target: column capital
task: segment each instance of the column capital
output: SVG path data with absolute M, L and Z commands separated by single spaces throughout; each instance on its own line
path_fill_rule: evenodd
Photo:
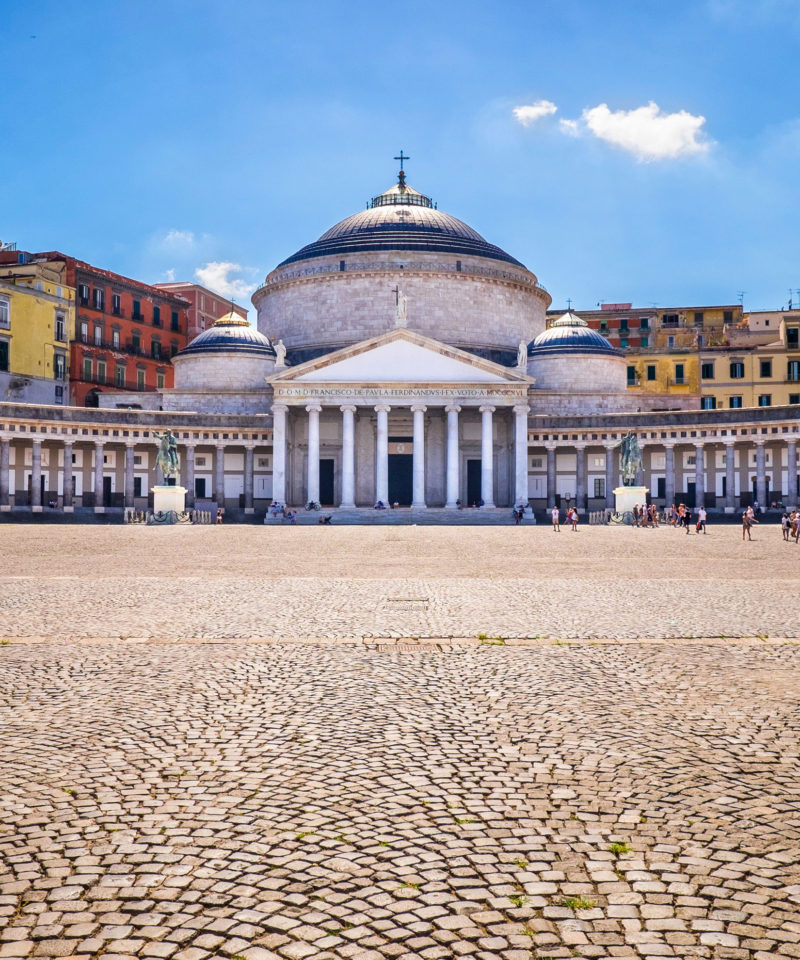
M 513 406 L 513 410 L 516 415 L 523 415 L 527 416 L 530 412 L 530 408 L 528 404 L 516 404 Z
M 305 410 L 310 413 L 313 412 L 320 413 L 322 410 L 322 405 L 318 402 L 311 402 L 305 406 Z
M 42 443 L 44 438 L 40 437 L 32 437 L 32 443 L 34 446 L 38 444 L 40 447 Z
M 692 442 L 696 450 L 702 449 L 706 444 L 706 440 L 693 440 Z
M 124 441 L 126 449 L 132 449 L 136 446 L 137 442 L 136 440 L 126 440 Z M 65 445 L 73 443 L 71 441 L 64 440 Z
M 427 411 L 427 406 L 423 404 L 417 403 L 410 406 L 411 411 L 415 413 L 419 412 L 424 413 Z
M 183 445 L 187 450 L 194 450 L 197 445 L 198 441 L 194 439 L 183 440 Z
M 461 406 L 457 404 L 447 404 L 444 408 L 446 413 L 452 413 L 450 412 L 459 413 L 461 410 Z
M 758 437 L 756 438 L 751 438 L 754 445 L 761 447 L 766 444 L 768 438 L 764 437 Z
M 727 447 L 734 447 L 737 441 L 736 438 L 721 438 L 721 442 Z
M 617 448 L 618 445 L 617 442 L 604 442 L 603 445 L 606 451 L 612 451 Z
M 289 408 L 287 404 L 280 402 L 273 402 L 271 409 L 272 414 L 279 413 L 286 413 Z
M 544 445 L 545 449 L 549 451 L 554 451 L 560 445 L 555 441 L 545 441 L 543 445 Z
M 577 450 L 584 451 L 588 445 L 588 441 L 573 441 L 572 446 Z
M 339 407 L 339 409 L 342 413 L 349 412 L 355 414 L 357 411 L 357 406 L 354 404 L 344 404 Z
M 249 441 L 244 441 L 244 446 L 246 450 L 252 452 L 255 448 L 258 442 L 251 440 L 247 440 Z
M 484 413 L 492 413 L 496 411 L 496 407 L 492 405 L 481 405 L 479 408 L 479 412 Z
M 381 403 L 374 406 L 374 410 L 377 412 L 383 412 L 388 413 L 391 409 L 391 405 L 385 403 Z

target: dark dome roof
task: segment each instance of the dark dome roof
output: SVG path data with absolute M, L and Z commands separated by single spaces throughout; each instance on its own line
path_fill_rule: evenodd
M 253 354 L 274 358 L 276 353 L 268 338 L 252 327 L 238 315 L 231 313 L 215 322 L 212 326 L 193 339 L 177 356 L 182 357 L 192 354 L 230 352 Z
M 552 323 L 550 327 L 537 336 L 528 346 L 528 357 L 537 357 L 574 352 L 585 354 L 601 354 L 611 356 L 623 356 L 623 352 L 615 348 L 598 332 L 590 328 L 586 322 L 569 310 Z
M 368 209 L 346 218 L 327 231 L 315 242 L 307 245 L 292 256 L 284 260 L 279 266 L 318 257 L 383 250 L 402 251 L 427 251 L 478 256 L 505 262 L 524 267 L 521 263 L 500 248 L 487 242 L 481 235 L 460 220 L 435 208 L 432 201 L 406 184 L 402 171 L 399 183 L 372 200 Z

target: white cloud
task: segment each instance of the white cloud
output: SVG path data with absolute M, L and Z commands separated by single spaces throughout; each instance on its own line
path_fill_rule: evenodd
M 564 133 L 570 136 L 576 137 L 580 135 L 581 129 L 579 121 L 570 119 L 561 118 L 559 121 L 559 127 Z
M 705 120 L 704 116 L 695 116 L 683 110 L 670 114 L 662 113 L 658 105 L 651 101 L 648 105 L 630 110 L 611 111 L 606 103 L 584 110 L 582 116 L 583 125 L 597 138 L 626 150 L 642 161 L 663 160 L 707 152 L 710 142 L 700 138 Z
M 246 272 L 240 264 L 224 261 L 212 261 L 195 270 L 195 277 L 203 285 L 217 292 L 223 296 L 240 300 L 246 299 L 253 289 L 254 285 L 241 276 L 234 276 Z
M 532 104 L 518 106 L 513 109 L 513 113 L 516 120 L 522 125 L 526 127 L 545 117 L 553 115 L 557 112 L 557 107 L 553 102 L 543 99 L 537 101 Z
M 193 246 L 195 242 L 195 237 L 192 231 L 185 231 L 174 229 L 170 229 L 161 240 L 162 245 L 173 249 Z
M 175 281 L 175 268 L 170 268 L 165 271 L 165 277 L 166 281 L 171 283 Z

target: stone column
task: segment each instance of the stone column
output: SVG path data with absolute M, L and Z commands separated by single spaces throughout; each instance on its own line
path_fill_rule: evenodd
M 766 498 L 767 500 L 766 487 L 765 464 L 765 445 L 766 441 L 762 439 L 755 440 L 756 450 L 756 470 L 757 474 L 756 481 L 756 498 L 761 509 L 767 509 Z
M 556 502 L 556 447 L 554 443 L 546 443 L 547 457 L 547 501 L 548 509 L 552 510 Z
M 411 407 L 413 415 L 413 444 L 412 449 L 413 459 L 412 508 L 425 508 L 425 468 L 424 445 L 424 418 L 427 407 L 423 405 L 415 405 Z
M 185 444 L 185 450 L 184 473 L 183 484 L 186 489 L 185 505 L 187 509 L 193 509 L 195 505 L 195 444 L 190 442 Z
M 489 405 L 484 405 L 479 408 L 482 415 L 481 454 L 481 497 L 486 508 L 494 508 L 493 473 L 493 413 L 496 407 Z
M 736 452 L 735 441 L 725 441 L 726 458 L 726 478 L 725 513 L 733 513 L 736 507 L 735 490 Z
M 272 496 L 273 501 L 282 505 L 286 505 L 286 433 L 288 406 L 280 403 L 274 403 L 272 407 L 273 421 L 273 473 Z
M 354 508 L 355 476 L 355 421 L 356 405 L 344 405 L 340 407 L 342 414 L 342 455 L 341 508 Z
M 645 465 L 646 449 L 646 444 L 640 440 L 639 444 L 642 455 L 642 467 L 636 472 L 635 483 L 638 486 L 647 486 L 646 481 L 646 469 Z
M 384 404 L 380 404 L 374 407 L 377 414 L 376 480 L 376 502 L 379 500 L 388 505 L 389 498 L 388 489 L 388 413 L 391 406 Z
M 95 441 L 94 485 L 94 513 L 105 513 L 105 508 L 103 501 L 103 481 L 104 459 L 104 441 Z
M 674 444 L 668 442 L 665 446 L 665 505 L 668 509 L 675 501 L 675 469 Z
M 696 507 L 704 506 L 705 500 L 705 477 L 704 454 L 704 444 L 701 442 L 695 442 L 695 457 L 696 461 L 695 468 L 695 499 Z
M 587 507 L 586 476 L 586 446 L 582 443 L 576 443 L 575 447 L 576 451 L 576 505 L 579 510 L 585 511 Z
M 73 513 L 74 509 L 72 488 L 73 472 L 73 465 L 72 461 L 73 453 L 73 441 L 64 441 L 63 457 L 62 480 L 62 508 L 64 513 Z
M 786 505 L 789 509 L 796 509 L 798 500 L 797 493 L 797 438 L 793 437 L 787 440 L 787 484 L 788 488 L 787 492 Z
M 616 450 L 616 444 L 608 444 L 604 446 L 606 451 L 605 470 L 606 504 L 607 509 L 615 509 L 616 503 L 614 491 L 617 484 L 617 473 L 615 468 Z
M 445 409 L 447 416 L 446 482 L 446 508 L 455 509 L 459 498 L 460 486 L 459 428 L 458 417 L 461 408 L 457 405 L 447 405 Z
M 223 443 L 216 444 L 215 465 L 214 498 L 218 506 L 224 509 L 225 505 L 224 474 L 224 460 L 225 448 Z
M 528 420 L 529 408 L 527 404 L 519 404 L 514 407 L 515 422 L 514 427 L 515 473 L 515 506 L 528 506 L 529 502 L 528 489 Z
M 31 483 L 31 504 L 33 512 L 42 512 L 41 491 L 41 457 L 42 441 L 35 438 L 32 442 L 32 460 Z
M 6 512 L 10 510 L 9 481 L 10 451 L 10 441 L 6 438 L 0 438 L 0 510 Z
M 244 474 L 244 513 L 247 515 L 254 515 L 254 443 L 247 443 L 245 447 Z
M 307 502 L 319 503 L 320 495 L 319 466 L 319 418 L 322 407 L 319 403 L 312 403 L 304 407 L 308 414 L 307 475 Z
M 135 506 L 134 495 L 134 452 L 135 446 L 134 442 L 127 442 L 125 449 L 124 488 L 124 507 L 131 509 Z

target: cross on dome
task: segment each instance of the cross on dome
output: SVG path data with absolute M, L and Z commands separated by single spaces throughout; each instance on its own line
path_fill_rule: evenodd
M 400 161 L 400 170 L 398 174 L 398 181 L 401 186 L 405 186 L 405 174 L 403 166 L 405 160 L 411 159 L 408 155 L 404 155 L 404 151 L 401 149 L 399 156 L 395 156 L 393 159 Z

